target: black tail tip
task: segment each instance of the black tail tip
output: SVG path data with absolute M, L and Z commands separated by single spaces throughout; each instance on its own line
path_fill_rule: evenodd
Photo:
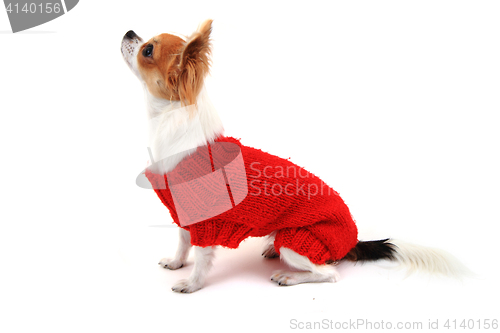
M 349 251 L 349 252 L 343 259 L 350 261 L 373 261 L 383 259 L 387 260 L 391 260 L 395 259 L 396 249 L 396 245 L 392 244 L 389 238 L 371 241 L 359 241 L 355 247 Z

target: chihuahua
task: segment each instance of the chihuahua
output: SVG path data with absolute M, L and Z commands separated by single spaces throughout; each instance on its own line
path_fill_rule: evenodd
M 308 282 L 335 282 L 340 278 L 335 264 L 342 260 L 356 261 L 385 259 L 395 261 L 409 268 L 450 275 L 462 275 L 467 269 L 447 252 L 394 240 L 358 241 L 356 225 L 340 196 L 315 176 L 286 160 L 243 145 L 236 139 L 224 137 L 222 123 L 204 88 L 204 80 L 210 68 L 212 20 L 207 20 L 188 38 L 164 33 L 145 41 L 131 30 L 124 35 L 120 49 L 127 64 L 143 85 L 149 122 L 149 140 L 150 154 L 153 164 L 146 170 L 146 175 L 160 198 L 169 209 L 175 223 L 180 226 L 180 238 L 178 248 L 172 259 L 161 259 L 159 265 L 172 270 L 181 268 L 186 262 L 191 247 L 194 246 L 194 268 L 188 279 L 178 282 L 171 290 L 188 294 L 202 288 L 212 263 L 216 246 L 235 248 L 247 237 L 268 236 L 268 241 L 263 253 L 264 258 L 278 257 L 295 270 L 273 272 L 271 280 L 280 285 L 292 285 Z M 218 174 L 223 189 L 229 191 L 228 209 L 193 222 L 183 223 L 178 201 L 169 177 L 187 161 L 192 161 L 203 155 L 201 150 L 206 151 L 208 169 Z M 223 168 L 213 166 L 217 150 L 228 148 L 224 144 L 232 144 L 236 155 L 241 154 L 240 166 L 245 179 L 242 183 L 246 192 L 238 199 L 238 191 L 231 184 L 236 177 Z M 166 178 L 170 185 L 162 187 L 157 184 Z M 290 175 L 288 171 L 297 169 L 302 176 Z M 311 196 L 311 189 L 317 190 Z

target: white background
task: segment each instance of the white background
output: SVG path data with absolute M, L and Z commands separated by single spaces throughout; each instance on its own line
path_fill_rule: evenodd
M 203 332 L 207 331 L 280 332 L 291 330 L 290 320 L 342 322 L 363 319 L 375 323 L 422 322 L 424 329 L 438 318 L 441 329 L 446 320 L 500 319 L 498 278 L 499 175 L 500 5 L 495 1 L 351 1 L 347 2 L 125 1 L 84 1 L 60 18 L 22 33 L 11 34 L 6 12 L 0 11 L 1 48 L 0 115 L 2 198 L 0 234 L 0 331 L 7 332 Z M 169 289 L 177 280 L 188 276 L 193 264 L 175 272 L 159 268 L 157 260 L 174 254 L 177 234 L 168 212 L 153 192 L 136 187 L 135 178 L 147 163 L 145 107 L 141 87 L 120 56 L 120 41 L 129 28 L 146 38 L 168 30 L 188 35 L 206 18 L 213 18 L 213 70 L 206 87 L 223 120 L 228 135 L 242 138 L 242 143 L 288 158 L 321 177 L 342 195 L 358 223 L 361 239 L 393 237 L 445 249 L 469 266 L 478 277 L 460 282 L 417 275 L 404 279 L 404 274 L 386 269 L 383 264 L 341 264 L 339 283 L 278 287 L 269 280 L 272 271 L 284 267 L 278 260 L 266 261 L 260 257 L 262 239 L 247 239 L 238 250 L 220 250 L 205 288 L 191 295 L 175 294 Z

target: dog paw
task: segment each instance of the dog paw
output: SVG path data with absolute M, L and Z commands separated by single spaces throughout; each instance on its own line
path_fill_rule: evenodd
M 165 268 L 172 270 L 175 270 L 180 268 L 183 267 L 184 263 L 183 262 L 179 260 L 163 258 L 160 261 L 158 264 Z
M 172 287 L 172 291 L 182 293 L 191 293 L 201 289 L 202 286 L 198 284 L 190 282 L 189 280 L 182 280 Z
M 262 254 L 263 257 L 269 259 L 275 258 L 279 257 L 279 254 L 276 252 L 273 244 L 269 244 L 264 250 Z
M 271 280 L 277 283 L 281 286 L 289 286 L 298 284 L 302 283 L 319 282 L 336 282 L 341 278 L 338 272 L 333 266 L 331 268 L 322 272 L 315 272 L 317 273 L 306 272 L 277 271 L 271 276 Z
M 271 276 L 271 280 L 277 283 L 278 285 L 283 286 L 287 286 L 294 285 L 298 283 L 300 283 L 293 277 L 293 272 L 283 271 L 277 271 Z

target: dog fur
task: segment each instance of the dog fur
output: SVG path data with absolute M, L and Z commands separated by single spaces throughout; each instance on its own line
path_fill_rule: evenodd
M 124 59 L 143 86 L 146 99 L 146 109 L 149 122 L 149 137 L 148 142 L 154 161 L 161 161 L 155 164 L 155 173 L 166 173 L 172 170 L 181 160 L 198 147 L 211 143 L 224 133 L 222 123 L 204 88 L 204 79 L 209 72 L 210 66 L 212 20 L 207 20 L 200 25 L 197 31 L 185 39 L 172 34 L 161 34 L 145 41 L 132 31 L 127 32 L 123 38 L 121 49 Z M 446 252 L 393 240 L 361 242 L 343 259 L 353 261 L 387 259 L 396 261 L 412 270 L 418 270 L 455 276 L 462 276 L 469 271 L 457 260 Z M 316 265 L 307 258 L 287 248 L 279 249 L 281 259 L 296 271 L 275 271 L 270 279 L 280 285 L 292 285 L 308 282 L 336 282 L 339 278 L 339 272 L 333 264 Z M 202 288 L 213 261 L 215 247 L 200 247 L 194 246 L 194 268 L 189 278 L 179 282 L 171 288 L 174 292 L 190 293 Z M 189 232 L 180 228 L 178 249 L 172 259 L 161 259 L 159 264 L 168 269 L 179 269 L 185 265 L 191 246 Z M 262 255 L 268 259 L 278 256 L 273 246 L 274 234 L 269 234 L 269 240 Z

